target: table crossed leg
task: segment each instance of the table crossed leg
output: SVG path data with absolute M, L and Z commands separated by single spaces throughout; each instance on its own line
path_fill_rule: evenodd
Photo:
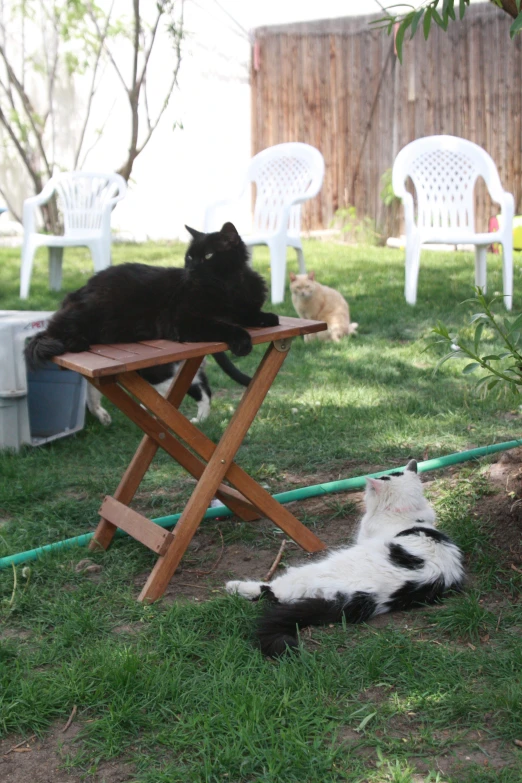
M 121 527 L 160 555 L 138 599 L 153 601 L 162 595 L 199 525 L 212 497 L 217 494 L 227 506 L 245 519 L 255 519 L 262 515 L 269 518 L 307 551 L 314 552 L 326 548 L 323 543 L 233 461 L 235 455 L 255 417 L 285 358 L 287 350 L 282 350 L 271 343 L 217 446 L 176 410 L 180 403 L 176 389 L 180 395 L 193 368 L 187 369 L 183 382 L 179 375 L 166 400 L 135 372 L 125 373 L 99 388 L 144 431 L 154 445 L 154 454 L 159 445 L 199 480 L 172 534 L 168 533 L 126 506 L 129 490 L 124 488 L 116 498 L 107 498 L 102 507 L 102 519 L 94 539 L 104 543 L 107 539 L 107 530 L 114 532 L 116 526 Z M 131 498 L 150 464 L 150 459 L 137 482 L 138 470 L 134 470 L 133 481 L 128 485 L 133 487 Z M 118 382 L 151 412 L 153 417 L 119 387 Z M 188 444 L 197 457 L 168 432 L 168 428 Z M 235 490 L 221 483 L 225 477 Z M 152 445 L 148 445 L 147 457 L 152 450 Z M 207 462 L 206 466 L 198 456 Z

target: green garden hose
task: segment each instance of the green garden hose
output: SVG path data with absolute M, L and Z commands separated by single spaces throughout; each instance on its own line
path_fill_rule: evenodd
M 366 476 L 352 478 L 314 485 L 276 494 L 272 497 L 282 504 L 337 492 L 347 492 L 364 488 Z M 522 446 L 522 440 L 515 440 L 481 447 L 428 460 L 418 463 L 418 472 L 424 472 L 443 468 L 481 457 Z M 91 532 L 39 547 L 34 549 L 0 558 L 0 569 L 34 560 L 48 552 L 76 546 L 83 546 L 89 543 L 95 533 Z M 215 508 L 209 508 L 204 515 L 204 519 L 220 518 L 234 515 L 225 505 Z M 182 514 L 178 513 L 173 515 L 152 519 L 156 524 L 164 528 L 173 527 Z M 389 470 L 367 475 L 370 477 L 378 477 L 399 470 L 395 467 Z M 118 530 L 117 534 L 126 535 L 123 531 Z

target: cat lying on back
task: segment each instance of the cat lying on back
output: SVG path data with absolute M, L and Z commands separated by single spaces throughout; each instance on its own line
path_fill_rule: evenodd
M 187 251 L 185 268 L 165 268 L 133 263 L 110 267 L 96 274 L 80 289 L 66 296 L 61 307 L 51 318 L 46 330 L 34 336 L 24 350 L 29 367 L 39 367 L 54 356 L 67 352 L 81 352 L 98 343 L 136 342 L 141 340 L 166 339 L 185 342 L 224 341 L 236 355 L 247 355 L 252 349 L 251 337 L 244 327 L 278 325 L 278 315 L 261 311 L 266 295 L 266 284 L 262 277 L 248 266 L 246 248 L 233 224 L 226 222 L 220 231 L 208 234 L 189 229 L 193 239 Z
M 411 460 L 404 471 L 379 478 L 368 478 L 365 495 L 366 511 L 361 522 L 354 546 L 334 551 L 321 560 L 298 567 L 292 567 L 269 584 L 256 581 L 229 581 L 226 590 L 254 601 L 264 594 L 270 601 L 258 625 L 257 636 L 263 653 L 270 656 L 280 656 L 289 648 L 297 648 L 297 628 L 341 622 L 343 617 L 347 623 L 361 623 L 379 614 L 438 602 L 448 591 L 461 589 L 464 577 L 461 551 L 448 537 L 435 528 L 435 512 L 424 497 L 416 462 Z
M 305 342 L 313 339 L 328 340 L 338 342 L 345 336 L 356 334 L 358 323 L 350 323 L 350 316 L 348 304 L 342 295 L 337 291 L 316 281 L 314 271 L 307 274 L 290 274 L 290 290 L 294 307 L 298 314 L 302 318 L 327 322 L 328 330 L 313 334 L 305 335 Z

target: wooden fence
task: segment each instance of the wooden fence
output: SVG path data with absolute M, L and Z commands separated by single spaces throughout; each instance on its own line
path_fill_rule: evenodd
M 491 3 L 470 6 L 463 21 L 450 24 L 446 33 L 434 25 L 426 43 L 420 29 L 412 41 L 406 34 L 402 66 L 395 55 L 393 38 L 369 25 L 376 16 L 337 19 L 256 29 L 251 70 L 253 154 L 270 145 L 286 141 L 303 141 L 320 148 L 326 160 L 326 175 L 320 196 L 305 205 L 303 226 L 307 229 L 329 228 L 337 210 L 352 204 L 360 217 L 369 216 L 383 235 L 397 235 L 401 230 L 402 212 L 396 205 L 387 208 L 381 199 L 382 175 L 390 170 L 397 152 L 409 141 L 427 135 L 445 133 L 468 138 L 485 148 L 496 162 L 504 188 L 514 193 L 517 215 L 522 207 L 521 167 L 522 42 L 519 35 L 513 42 L 509 37 L 510 18 Z M 477 229 L 486 229 L 488 217 L 497 213 L 481 180 L 477 186 Z

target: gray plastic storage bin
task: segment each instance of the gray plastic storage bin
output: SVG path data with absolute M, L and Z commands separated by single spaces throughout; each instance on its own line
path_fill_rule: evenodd
M 39 445 L 81 430 L 84 426 L 86 398 L 86 381 L 77 373 L 67 370 L 62 370 L 52 363 L 37 371 L 27 372 L 23 350 L 28 339 L 45 328 L 52 312 L 36 311 L 0 311 L 0 448 L 10 448 L 18 450 L 22 444 Z

